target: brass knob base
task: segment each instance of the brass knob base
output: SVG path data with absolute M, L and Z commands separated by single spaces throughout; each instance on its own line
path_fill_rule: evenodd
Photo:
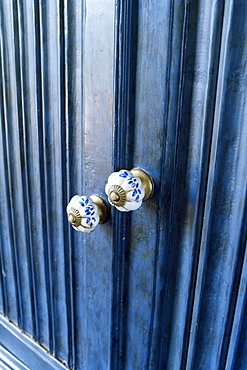
M 101 224 L 106 223 L 109 218 L 110 214 L 110 210 L 107 203 L 106 202 L 102 197 L 96 194 L 94 194 L 89 197 L 92 199 L 93 203 L 97 205 L 98 209 L 99 219 L 100 217 L 99 224 Z
M 142 185 L 145 191 L 145 195 L 143 199 L 143 201 L 145 201 L 151 197 L 153 195 L 154 191 L 154 182 L 150 175 L 147 172 L 140 168 L 134 168 L 129 171 L 133 174 L 133 175 L 139 177 L 142 183 Z
M 121 186 L 117 185 L 112 185 L 109 189 L 109 201 L 112 205 L 120 207 L 124 206 L 126 202 L 126 194 L 124 190 Z
M 82 218 L 79 212 L 79 211 L 74 208 L 72 208 L 71 211 L 72 212 L 68 214 L 68 220 L 73 226 L 78 227 L 81 223 Z

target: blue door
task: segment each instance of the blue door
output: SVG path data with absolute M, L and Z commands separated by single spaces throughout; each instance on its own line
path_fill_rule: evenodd
M 247 73 L 247 8 L 244 0 L 168 0 L 164 1 L 144 0 L 1 0 L 0 5 L 0 307 L 0 368 L 7 369 L 143 370 L 194 370 L 247 370 L 247 256 L 246 252 L 247 230 L 247 115 L 246 77 Z M 98 194 L 107 200 L 104 189 L 108 177 L 113 171 L 141 167 L 152 176 L 155 184 L 155 194 L 137 210 L 123 213 L 111 207 L 111 219 L 88 234 L 75 231 L 67 220 L 66 207 L 72 196 Z

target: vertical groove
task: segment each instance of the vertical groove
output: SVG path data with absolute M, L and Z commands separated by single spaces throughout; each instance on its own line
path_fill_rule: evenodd
M 223 339 L 220 366 L 226 369 L 234 369 L 238 344 L 241 348 L 242 345 L 240 338 L 241 328 L 244 318 L 244 313 L 247 290 L 246 282 L 247 280 L 247 225 L 246 221 L 247 209 L 247 191 L 245 197 L 245 209 L 243 214 L 239 247 L 238 257 L 235 269 L 235 275 L 231 295 L 231 303 L 229 306 L 224 337 Z
M 199 61 L 198 65 L 202 67 L 206 64 L 207 79 L 205 89 L 201 93 L 203 104 L 202 126 L 201 145 L 200 172 L 200 181 L 198 189 L 198 203 L 195 222 L 193 232 L 193 256 L 191 256 L 193 262 L 191 270 L 191 278 L 188 293 L 188 303 L 185 316 L 186 320 L 183 337 L 183 349 L 181 361 L 181 368 L 185 368 L 188 354 L 188 348 L 190 339 L 192 315 L 193 311 L 192 309 L 195 297 L 195 281 L 198 264 L 199 254 L 199 246 L 201 235 L 206 192 L 209 163 L 209 159 L 212 137 L 213 126 L 212 122 L 216 96 L 217 77 L 219 66 L 219 53 L 222 31 L 222 22 L 224 10 L 224 4 L 220 2 L 218 3 L 210 4 L 210 10 L 207 4 L 203 3 L 202 10 L 203 14 L 197 25 L 198 34 L 201 26 L 204 31 L 201 36 L 207 37 L 208 42 L 208 46 L 206 50 L 207 59 L 202 55 L 203 45 L 197 45 L 195 52 Z M 200 94 L 196 89 L 196 80 L 193 84 L 196 92 L 195 95 L 200 98 Z M 198 78 L 199 83 L 203 80 L 203 76 Z M 191 119 L 197 119 L 195 112 Z
M 124 168 L 128 169 L 132 168 L 133 162 L 133 153 L 135 101 L 135 83 L 136 67 L 138 7 L 138 1 L 134 2 L 128 0 L 127 2 L 119 0 L 116 5 L 116 21 L 115 44 L 116 65 L 115 76 L 115 120 L 113 138 L 114 149 L 113 152 L 113 158 L 114 170 L 119 170 Z M 113 296 L 112 308 L 111 339 L 111 369 L 123 369 L 127 357 L 126 348 L 127 315 L 128 265 L 130 242 L 129 238 L 130 232 L 130 215 L 113 210 L 113 245 L 115 245 L 115 249 L 113 257 L 113 292 L 117 292 Z
M 68 66 L 69 62 L 68 57 L 69 48 L 68 35 L 68 4 L 67 0 L 62 0 L 60 7 L 60 21 L 61 47 L 62 53 L 60 63 L 60 68 L 62 72 L 63 78 L 61 85 L 61 94 L 62 98 L 61 107 L 62 141 L 62 159 L 63 167 L 62 165 L 63 191 L 63 200 L 62 204 L 67 204 L 70 191 L 70 180 L 69 149 L 69 132 L 68 95 L 68 87 L 69 81 Z M 67 221 L 66 212 L 64 212 L 63 226 L 64 232 L 65 256 L 65 273 L 67 317 L 68 323 L 68 366 L 72 368 L 74 365 L 75 354 L 74 331 L 74 315 L 73 285 L 72 262 L 72 251 L 71 230 Z
M 60 45 L 59 12 L 60 6 L 58 1 L 46 4 L 46 9 L 42 9 L 42 15 L 45 22 L 43 35 L 44 39 L 44 58 L 48 59 L 47 68 L 43 76 L 43 86 L 46 97 L 44 102 L 46 115 L 45 120 L 45 138 L 47 189 L 47 206 L 48 234 L 50 249 L 50 256 L 52 272 L 51 276 L 52 296 L 53 304 L 54 352 L 55 356 L 64 360 L 67 364 L 68 350 L 68 333 L 65 282 L 65 264 L 64 247 L 64 235 L 60 232 L 61 227 L 59 222 L 52 222 L 52 220 L 64 220 L 63 212 L 64 211 L 61 199 L 63 199 L 62 190 L 62 174 L 61 170 L 62 166 L 61 129 L 61 79 L 62 79 L 60 67 Z M 42 64 L 46 63 L 44 59 Z
M 39 48 L 37 48 L 37 66 L 40 66 L 40 78 L 39 82 L 40 94 L 40 111 L 42 139 L 42 145 L 41 149 L 43 168 L 43 179 L 42 183 L 44 191 L 43 200 L 44 198 L 43 217 L 46 234 L 45 256 L 47 261 L 46 270 L 46 284 L 48 296 L 49 318 L 49 348 L 51 353 L 55 354 L 55 336 L 54 319 L 55 315 L 53 297 L 52 274 L 51 249 L 52 249 L 51 242 L 49 237 L 51 224 L 49 222 L 49 217 L 48 204 L 50 197 L 48 193 L 47 156 L 47 149 L 46 151 L 47 141 L 46 135 L 47 105 L 48 95 L 45 88 L 45 80 L 47 73 L 47 61 L 48 61 L 46 41 L 45 37 L 47 30 L 46 12 L 46 3 L 39 1 L 36 10 L 37 34 L 36 38 L 39 43 Z
M 5 279 L 5 271 L 3 261 L 2 248 L 3 250 L 2 238 L 0 238 L 0 314 L 2 314 L 6 312 L 6 303 L 7 297 Z
M 34 4 L 35 43 L 35 57 L 36 79 L 36 96 L 37 112 L 38 134 L 39 139 L 38 144 L 40 174 L 40 185 L 41 215 L 41 220 L 43 236 L 43 251 L 45 263 L 44 279 L 46 292 L 46 300 L 40 301 L 43 297 L 36 294 L 36 315 L 44 304 L 47 304 L 48 342 L 44 343 L 48 347 L 50 352 L 54 353 L 54 338 L 53 317 L 52 294 L 52 289 L 50 281 L 51 277 L 51 265 L 49 252 L 47 215 L 47 192 L 46 183 L 47 185 L 46 176 L 45 137 L 45 124 L 44 89 L 43 85 L 44 71 L 44 50 L 42 33 L 43 35 L 42 8 L 39 1 Z M 42 324 L 37 317 L 37 338 L 40 343 L 42 337 L 40 333 Z M 35 283 L 38 289 L 40 276 L 36 272 L 35 277 Z
M 0 66 L 1 64 L 0 73 L 0 121 L 1 125 L 0 138 L 0 148 L 1 156 L 2 160 L 0 166 L 0 198 L 4 204 L 0 209 L 1 219 L 1 274 L 2 288 L 3 306 L 3 310 L 4 314 L 9 316 L 16 317 L 16 315 L 11 312 L 10 308 L 11 306 L 13 311 L 16 306 L 16 302 L 14 302 L 16 297 L 15 286 L 11 280 L 11 285 L 14 286 L 12 290 L 8 289 L 8 277 L 13 275 L 12 267 L 11 258 L 4 258 L 6 249 L 5 245 L 10 245 L 9 241 L 10 237 L 6 223 L 6 215 L 9 216 L 7 185 L 8 182 L 7 177 L 6 148 L 5 132 L 4 125 L 5 116 L 4 107 L 4 75 L 3 54 L 2 15 L 2 9 L 0 15 L 0 22 L 1 26 L 0 31 Z M 6 210 L 4 218 L 1 209 L 3 208 Z M 3 234 L 6 229 L 7 235 Z M 9 263 L 11 270 L 7 267 Z M 11 303 L 9 306 L 9 300 Z
M 35 295 L 34 272 L 33 267 L 33 260 L 32 249 L 30 248 L 31 242 L 31 229 L 30 220 L 32 217 L 30 210 L 30 196 L 28 180 L 28 149 L 27 145 L 28 141 L 27 134 L 28 131 L 26 127 L 27 113 L 25 102 L 25 98 L 27 90 L 26 86 L 25 63 L 28 58 L 29 47 L 28 46 L 28 42 L 25 44 L 24 35 L 28 33 L 25 31 L 25 27 L 28 21 L 23 10 L 19 3 L 13 3 L 15 18 L 15 36 L 16 58 L 16 63 L 20 81 L 19 85 L 18 100 L 19 105 L 18 110 L 19 116 L 18 121 L 20 136 L 21 170 L 22 176 L 24 208 L 25 208 L 24 221 L 26 237 L 27 260 L 26 265 L 26 269 L 29 276 L 29 283 L 27 287 L 30 291 L 28 295 L 23 288 L 22 293 L 23 297 L 22 302 L 22 306 L 31 306 L 29 310 L 26 314 L 28 318 L 32 320 L 31 326 L 26 325 L 24 319 L 23 330 L 37 338 L 37 320 L 34 297 Z M 24 43 L 27 49 L 23 48 Z
M 11 226 L 11 244 L 6 245 L 6 251 L 9 255 L 10 260 L 7 262 L 7 266 L 12 260 L 13 266 L 13 273 L 15 280 L 16 290 L 16 301 L 17 317 L 9 317 L 22 327 L 23 319 L 21 301 L 20 282 L 21 284 L 20 273 L 18 263 L 18 254 L 17 245 L 20 239 L 24 237 L 21 229 L 22 225 L 16 225 L 15 219 L 19 216 L 22 220 L 22 208 L 21 199 L 18 199 L 17 193 L 19 188 L 21 191 L 21 175 L 19 171 L 20 167 L 19 158 L 19 150 L 18 129 L 14 126 L 18 123 L 17 104 L 16 78 L 15 61 L 15 57 L 13 41 L 14 37 L 13 32 L 13 16 L 12 3 L 1 4 L 1 23 L 2 27 L 1 38 L 2 62 L 2 71 L 3 91 L 4 103 L 3 101 L 4 119 L 3 128 L 5 133 L 4 138 L 6 145 L 6 165 L 7 183 L 6 187 L 10 193 L 8 199 L 8 206 L 9 214 L 8 219 Z M 18 213 L 14 214 L 15 204 L 18 205 Z M 5 12 L 8 17 L 3 17 Z M 15 174 L 18 180 L 14 179 Z M 18 239 L 15 238 L 18 233 Z M 11 291 L 14 288 L 10 287 Z M 16 163 L 14 159 L 16 157 Z
M 4 123 L 3 100 L 3 93 L 2 89 L 3 85 L 2 72 L 3 68 L 2 59 L 2 34 L 0 29 L 0 66 L 1 64 L 0 73 L 0 152 L 0 156 L 2 160 L 0 164 L 0 198 L 3 206 L 0 208 L 0 228 L 1 232 L 0 237 L 0 256 L 1 296 L 1 313 L 12 316 L 9 310 L 9 301 L 12 301 L 12 309 L 15 305 L 12 299 L 12 297 L 16 295 L 11 293 L 8 289 L 8 276 L 13 276 L 12 271 L 8 271 L 8 267 L 4 258 L 5 244 L 9 244 L 9 234 L 6 239 L 6 237 L 4 234 L 4 230 L 8 230 L 4 222 L 5 218 L 8 213 L 7 199 L 6 182 L 6 168 L 5 157 L 6 159 L 5 137 L 3 127 Z M 3 207 L 5 209 L 4 216 L 1 211 Z M 8 262 L 12 259 L 7 258 Z M 1 19 L 1 12 L 0 14 L 0 21 Z M 13 284 L 13 280 L 11 283 Z
M 183 102 L 183 91 L 185 76 L 184 72 L 185 68 L 186 46 L 188 35 L 188 26 L 190 11 L 190 5 L 186 0 L 183 4 L 183 9 L 181 17 L 182 27 L 181 38 L 179 47 L 180 51 L 178 58 L 178 64 L 177 68 L 178 78 L 178 87 L 177 97 L 175 94 L 177 112 L 175 118 L 174 148 L 171 178 L 171 189 L 169 189 L 171 193 L 169 217 L 169 228 L 167 231 L 167 235 L 169 248 L 167 252 L 165 260 L 167 265 L 167 270 L 164 288 L 164 295 L 162 307 L 163 314 L 161 318 L 161 324 L 163 331 L 161 335 L 161 342 L 159 352 L 159 367 L 161 370 L 163 366 L 169 367 L 179 366 L 180 359 L 178 360 L 181 348 L 177 344 L 177 349 L 173 356 L 171 356 L 172 350 L 173 329 L 172 320 L 174 320 L 173 315 L 176 317 L 173 311 L 171 313 L 171 305 L 174 298 L 172 292 L 175 287 L 175 270 L 172 250 L 174 242 L 173 227 L 172 227 L 176 222 L 177 213 L 176 212 L 176 191 L 179 174 L 179 155 L 181 140 L 181 134 Z M 180 340 L 179 330 L 177 327 L 177 331 L 176 340 Z M 173 8 L 173 16 L 175 16 L 176 8 Z M 161 213 L 162 207 L 159 203 L 159 209 Z M 173 308 L 176 311 L 177 306 Z M 171 30 L 171 38 L 173 34 Z M 167 116 L 171 113 L 167 112 Z M 162 162 L 164 164 L 164 156 Z M 177 262 L 176 260 L 175 265 L 176 267 Z

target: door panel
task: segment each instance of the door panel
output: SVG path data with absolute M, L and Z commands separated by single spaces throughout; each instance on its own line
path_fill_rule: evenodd
M 114 85 L 114 3 L 110 0 L 99 1 L 89 1 L 85 3 L 85 11 L 83 61 L 83 96 L 84 112 L 83 119 L 84 123 L 83 154 L 83 190 L 87 195 L 96 194 L 104 195 L 104 189 L 107 178 L 112 171 L 113 143 L 112 135 L 114 115 L 113 93 Z M 78 245 L 78 260 L 83 267 L 83 276 L 80 285 L 83 296 L 82 300 L 78 301 L 78 314 L 82 317 L 83 323 L 82 327 L 83 341 L 83 367 L 108 368 L 110 360 L 111 332 L 112 270 L 112 231 L 111 222 L 103 226 L 99 225 L 91 235 L 80 235 L 80 241 Z M 77 348 L 82 348 L 82 343 L 78 342 Z M 82 188 L 76 191 L 81 195 Z
M 31 2 L 4 2 L 1 7 L 2 42 L 1 46 L 2 70 L 2 128 L 5 168 L 3 179 L 7 192 L 4 197 L 8 203 L 6 208 L 7 212 L 8 228 L 10 235 L 10 243 L 3 243 L 3 258 L 8 259 L 3 285 L 12 274 L 13 269 L 15 283 L 12 287 L 14 300 L 9 304 L 9 291 L 6 286 L 4 290 L 4 303 L 16 311 L 14 316 L 5 305 L 4 311 L 7 316 L 26 332 L 33 336 L 37 341 L 63 359 L 68 359 L 68 326 L 65 290 L 65 255 L 63 249 L 65 233 L 61 233 L 61 226 L 55 220 L 63 220 L 64 208 L 61 202 L 63 198 L 62 176 L 61 105 L 58 80 L 60 75 L 58 55 L 59 49 L 57 42 L 59 37 L 58 16 L 58 7 L 55 2 L 50 8 Z M 54 19 L 49 24 L 47 13 Z M 50 42 L 46 43 L 46 37 Z
M 90 369 L 246 369 L 246 190 L 247 174 L 246 157 L 247 128 L 246 121 L 246 7 L 243 1 L 215 2 L 199 0 L 193 3 L 181 0 L 161 2 L 149 1 L 77 0 L 3 1 L 0 5 L 0 101 L 0 200 L 0 262 L 1 266 L 0 285 L 0 343 L 5 368 L 28 367 Z M 72 195 L 104 194 L 104 186 L 111 172 L 140 166 L 151 174 L 155 183 L 155 194 L 138 211 L 121 213 L 112 208 L 109 222 L 98 226 L 92 234 L 78 233 L 68 225 L 65 208 Z

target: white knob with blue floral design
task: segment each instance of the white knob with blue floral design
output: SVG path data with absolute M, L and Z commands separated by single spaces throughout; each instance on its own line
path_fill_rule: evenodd
M 152 179 L 148 173 L 143 170 L 139 168 L 135 168 L 129 171 L 124 169 L 117 172 L 113 172 L 109 177 L 107 183 L 105 187 L 105 191 L 108 197 L 110 204 L 116 207 L 119 211 L 126 212 L 139 209 L 144 201 L 151 197 L 153 193 L 154 189 L 154 184 Z
M 98 195 L 93 195 L 89 197 L 84 196 L 74 195 L 67 206 L 66 211 L 67 211 L 68 219 L 72 226 L 75 230 L 88 233 L 92 232 L 99 223 L 105 223 L 109 216 L 109 209 L 104 199 Z

